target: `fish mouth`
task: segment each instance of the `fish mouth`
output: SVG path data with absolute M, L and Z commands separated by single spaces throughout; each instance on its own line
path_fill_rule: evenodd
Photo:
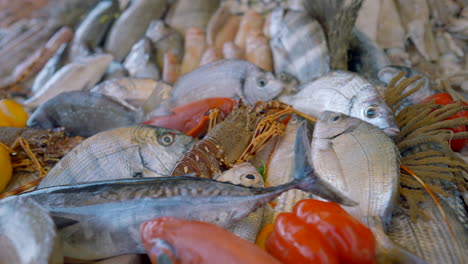
M 387 127 L 382 129 L 384 133 L 391 137 L 394 136 L 398 135 L 400 131 L 400 129 L 395 127 Z

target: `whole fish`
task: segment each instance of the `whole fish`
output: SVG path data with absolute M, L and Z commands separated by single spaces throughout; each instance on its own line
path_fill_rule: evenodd
M 380 128 L 388 135 L 396 135 L 399 131 L 392 112 L 376 89 L 370 82 L 356 74 L 350 72 L 340 71 L 333 71 L 311 82 L 301 85 L 300 90 L 297 94 L 290 96 L 281 96 L 279 100 L 291 105 L 298 110 L 310 115 L 317 117 L 324 111 L 330 111 L 339 112 L 362 120 L 370 123 Z
M 60 239 L 57 233 L 55 225 L 48 212 L 32 199 L 15 196 L 6 198 L 0 200 L 0 249 L 1 263 L 30 264 L 30 263 L 47 264 L 58 264 L 63 263 L 63 258 L 60 243 Z
M 35 110 L 28 120 L 27 125 L 34 128 L 48 128 L 64 127 L 67 135 L 88 137 L 105 130 L 133 125 L 137 124 L 141 118 L 142 113 L 130 111 L 126 108 L 105 95 L 97 93 L 74 91 L 59 94 L 45 103 Z
M 204 66 L 182 76 L 176 82 L 172 91 L 171 102 L 174 106 L 180 106 L 198 100 L 210 97 L 226 97 L 237 98 L 244 97 L 248 103 L 253 103 L 258 100 L 267 101 L 273 99 L 283 91 L 283 84 L 274 77 L 272 73 L 264 71 L 251 63 L 241 60 L 221 60 Z
M 106 51 L 114 55 L 116 60 L 122 60 L 130 51 L 133 45 L 145 35 L 145 32 L 152 20 L 160 18 L 164 14 L 167 4 L 165 0 L 133 0 L 130 5 L 118 18 L 113 25 L 106 39 L 105 46 Z
M 287 11 L 283 9 L 276 9 L 271 13 L 269 30 L 270 40 L 270 46 L 273 54 L 275 74 L 285 72 L 293 76 L 300 81 L 301 84 L 308 82 L 330 71 L 330 59 L 325 34 L 320 24 L 314 19 L 304 12 L 292 11 Z
M 113 129 L 99 133 L 87 139 L 60 160 L 39 184 L 38 188 L 83 182 L 119 179 L 124 178 L 147 177 L 155 177 L 169 175 L 171 170 L 184 153 L 195 141 L 192 137 L 187 136 L 180 132 L 163 128 L 147 126 L 130 127 Z
M 233 235 L 227 231 L 215 225 L 198 221 L 191 221 L 170 217 L 162 217 L 153 220 L 145 222 L 141 225 L 140 230 L 144 246 L 153 264 L 160 263 L 167 259 L 169 263 L 203 263 L 263 263 L 280 264 L 279 261 L 265 251 L 250 243 Z
M 309 162 L 305 157 L 303 146 L 296 144 L 299 153 L 296 157 L 295 180 L 290 183 L 271 188 L 251 188 L 213 180 L 193 177 L 166 177 L 108 181 L 45 188 L 21 195 L 33 199 L 48 210 L 58 227 L 61 236 L 64 256 L 84 260 L 100 259 L 117 255 L 133 253 L 145 253 L 139 232 L 139 227 L 143 222 L 164 216 L 169 216 L 212 223 L 224 227 L 229 227 L 277 196 L 283 192 L 294 188 L 298 188 L 345 205 L 354 205 L 352 201 L 334 191 L 332 187 L 316 176 Z
M 156 80 L 159 80 L 161 75 L 153 57 L 154 51 L 153 53 L 151 41 L 147 38 L 144 37 L 136 43 L 133 46 L 130 52 L 124 61 L 123 65 L 128 71 L 131 77 L 138 78 L 148 78 Z
M 115 18 L 119 13 L 119 9 L 117 1 L 109 0 L 111 1 L 102 1 L 97 4 L 92 11 L 88 13 L 88 14 L 81 23 L 76 30 L 71 46 L 71 57 L 73 58 L 80 54 L 75 51 L 75 50 L 80 48 L 76 47 L 82 43 L 92 50 L 95 50 L 98 46 L 103 40 L 106 34 L 109 29 Z
M 52 58 L 49 59 L 40 72 L 36 76 L 32 85 L 31 90 L 33 94 L 38 92 L 57 71 L 59 69 L 61 60 L 63 59 L 66 49 L 68 45 L 67 43 L 63 43 L 60 47 L 55 53 Z
M 190 72 L 198 67 L 206 47 L 206 40 L 205 35 L 203 31 L 199 29 L 194 27 L 190 27 L 186 32 L 185 37 L 185 51 L 182 62 L 181 69 L 181 73 L 182 75 Z
M 165 18 L 166 23 L 173 28 L 177 30 L 180 34 L 184 34 L 187 29 L 191 27 L 195 27 L 205 32 L 208 23 L 212 15 L 216 10 L 220 4 L 220 0 L 176 0 L 171 6 Z
M 159 82 L 152 79 L 126 78 L 116 78 L 101 83 L 89 91 L 103 94 L 111 98 L 130 109 L 130 110 L 135 111 L 142 106 L 152 93 L 157 86 Z
M 181 34 L 175 30 L 169 27 L 161 20 L 153 20 L 149 26 L 145 34 L 146 37 L 150 39 L 152 43 L 154 48 L 156 61 L 159 68 L 163 68 L 164 60 L 164 54 L 170 52 L 177 57 L 178 61 L 182 61 L 184 53 L 184 45 L 183 38 Z
M 63 67 L 52 76 L 37 93 L 23 103 L 26 107 L 35 108 L 57 95 L 64 92 L 74 91 L 78 91 L 91 88 L 98 82 L 113 59 L 111 55 L 105 54 L 97 55 L 80 59 Z
M 355 207 L 342 207 L 349 213 L 370 227 L 373 232 L 383 233 L 391 220 L 392 210 L 397 200 L 399 192 L 399 151 L 391 138 L 378 128 L 362 120 L 339 113 L 324 111 L 315 126 L 311 148 L 311 156 L 314 168 L 318 174 L 341 191 L 360 204 Z M 393 247 L 396 253 L 394 257 L 401 257 L 409 261 L 414 261 L 418 263 L 423 263 L 419 258 L 395 245 L 388 247 Z M 377 242 L 382 245 L 382 237 L 378 236 Z M 375 225 L 374 221 L 378 221 L 379 225 Z

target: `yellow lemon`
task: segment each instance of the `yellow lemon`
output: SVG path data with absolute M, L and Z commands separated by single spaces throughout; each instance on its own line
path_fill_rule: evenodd
M 24 127 L 26 127 L 26 123 L 28 119 L 28 115 L 21 105 L 13 100 L 4 99 L 0 101 L 0 126 Z
M 9 151 L 2 146 L 0 146 L 0 193 L 4 191 L 12 176 L 12 168 L 10 155 Z

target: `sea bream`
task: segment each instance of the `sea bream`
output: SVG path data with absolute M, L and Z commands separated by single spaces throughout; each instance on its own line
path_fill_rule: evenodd
M 341 191 L 360 204 L 355 207 L 344 207 L 345 210 L 371 228 L 374 233 L 384 233 L 391 220 L 392 210 L 397 201 L 399 190 L 399 151 L 391 138 L 386 135 L 378 128 L 362 120 L 339 113 L 325 111 L 321 115 L 314 129 L 311 147 L 311 156 L 314 168 L 318 174 Z M 378 236 L 377 243 L 394 249 L 395 257 L 400 257 L 412 263 L 423 263 L 418 257 L 390 243 L 390 239 L 383 236 Z M 307 141 L 303 144 L 309 145 Z
M 276 74 L 285 72 L 295 77 L 302 83 L 308 82 L 330 71 L 330 60 L 325 35 L 321 26 L 316 20 L 309 16 L 306 12 L 289 11 L 279 8 L 271 12 L 269 31 L 270 37 L 270 46 L 272 51 L 274 62 L 274 69 Z
M 59 161 L 39 184 L 38 188 L 83 182 L 109 180 L 124 178 L 149 177 L 158 177 L 168 175 L 176 163 L 195 141 L 193 138 L 175 130 L 149 126 L 135 126 L 133 127 L 119 128 L 99 133 L 87 139 L 71 151 Z
M 173 87 L 171 99 L 171 104 L 175 107 L 183 105 L 202 99 L 212 97 L 225 97 L 238 98 L 243 97 L 248 103 L 252 104 L 258 100 L 267 101 L 272 99 L 279 95 L 284 88 L 283 83 L 275 78 L 271 72 L 266 72 L 253 64 L 243 60 L 231 60 L 225 59 L 205 65 L 190 72 L 180 77 Z
M 332 111 L 342 113 L 360 119 L 380 128 L 388 135 L 392 136 L 397 134 L 399 130 L 392 112 L 374 86 L 368 81 L 357 74 L 345 71 L 333 71 L 311 82 L 301 85 L 300 90 L 297 94 L 290 96 L 285 95 L 280 97 L 279 100 L 291 105 L 296 109 L 306 114 L 317 117 L 324 111 Z
M 196 177 L 168 177 L 129 179 L 60 186 L 41 189 L 21 195 L 33 199 L 49 211 L 58 227 L 61 236 L 64 256 L 84 260 L 100 259 L 124 254 L 137 253 L 145 253 L 138 230 L 143 222 L 164 216 L 168 216 L 207 222 L 228 228 L 283 192 L 295 188 L 310 192 L 335 202 L 346 205 L 355 205 L 355 203 L 335 191 L 333 187 L 316 176 L 305 153 L 304 146 L 296 144 L 299 153 L 296 157 L 294 180 L 290 183 L 270 188 L 252 188 Z M 301 133 L 298 138 L 302 139 Z

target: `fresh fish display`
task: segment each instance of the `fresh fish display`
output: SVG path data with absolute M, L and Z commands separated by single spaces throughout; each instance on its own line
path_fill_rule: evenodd
M 81 23 L 76 30 L 71 46 L 71 57 L 75 58 L 79 56 L 79 46 L 84 45 L 91 50 L 95 50 L 98 46 L 104 39 L 105 35 L 109 29 L 115 18 L 119 13 L 119 9 L 117 1 L 109 0 L 111 1 L 102 1 L 97 4 L 91 12 L 89 12 L 85 19 Z
M 49 59 L 42 69 L 37 75 L 32 85 L 31 90 L 33 94 L 37 93 L 57 71 L 60 65 L 59 65 L 61 61 L 62 60 L 68 44 L 64 43 L 60 46 L 60 47 L 55 53 L 52 58 Z
M 246 48 L 246 41 L 247 37 L 250 32 L 262 32 L 262 29 L 264 20 L 260 13 L 250 10 L 249 10 L 243 16 L 239 26 L 239 29 L 236 35 L 234 42 L 245 54 Z
M 203 66 L 220 60 L 222 59 L 222 55 L 217 51 L 215 47 L 208 47 L 203 54 L 200 61 L 200 65 L 198 66 Z
M 220 4 L 220 0 L 176 0 L 171 6 L 165 18 L 166 23 L 170 26 L 176 30 L 181 34 L 183 34 L 191 27 L 195 27 L 203 31 L 205 31 L 208 23 L 212 15 L 216 10 Z
M 297 94 L 290 96 L 281 96 L 279 100 L 289 104 L 301 112 L 317 117 L 324 111 L 330 111 L 339 112 L 362 120 L 370 123 L 380 128 L 388 135 L 396 135 L 399 131 L 392 112 L 376 89 L 370 82 L 356 74 L 350 72 L 340 71 L 333 71 L 311 82 L 301 85 L 300 90 Z
M 152 21 L 145 34 L 146 37 L 150 39 L 153 45 L 155 54 L 156 61 L 159 68 L 163 68 L 164 62 L 164 55 L 169 52 L 176 56 L 178 61 L 182 61 L 184 53 L 184 45 L 183 38 L 181 34 L 175 30 L 169 27 L 161 19 Z
M 87 139 L 61 159 L 40 183 L 38 188 L 83 182 L 109 180 L 125 178 L 152 177 L 159 177 L 168 175 L 175 164 L 182 156 L 185 151 L 194 143 L 194 139 L 177 131 L 163 128 L 147 126 L 136 126 L 134 127 L 119 128 L 99 133 Z
M 194 27 L 190 27 L 186 32 L 185 37 L 185 51 L 182 62 L 181 69 L 181 73 L 182 75 L 192 71 L 198 67 L 206 47 L 206 40 L 205 35 L 203 31 L 199 29 Z
M 342 207 L 349 213 L 367 225 L 375 232 L 384 232 L 391 220 L 392 210 L 398 198 L 399 182 L 399 151 L 391 138 L 386 135 L 378 128 L 362 120 L 337 113 L 326 111 L 321 114 L 315 127 L 311 147 L 311 156 L 314 168 L 327 182 L 331 183 L 354 200 L 360 204 L 355 207 Z M 412 260 L 416 263 L 422 263 L 419 258 L 401 248 L 399 252 L 406 261 Z M 381 225 L 375 225 L 375 220 Z M 379 239 L 377 243 L 384 244 Z
M 330 71 L 330 59 L 325 35 L 321 26 L 317 21 L 304 12 L 292 11 L 287 11 L 283 9 L 275 9 L 271 14 L 269 27 L 270 43 L 274 61 L 274 70 L 277 75 L 283 72 L 290 74 L 300 81 L 301 84 L 306 83 Z
M 283 84 L 274 77 L 272 73 L 264 71 L 251 63 L 241 60 L 226 60 L 226 59 L 206 65 L 180 77 L 174 85 L 171 98 L 171 103 L 175 106 L 180 106 L 198 100 L 210 97 L 226 97 L 237 98 L 244 97 L 248 103 L 253 103 L 258 100 L 267 101 L 279 95 L 283 89 Z
M 72 92 L 61 93 L 40 106 L 34 112 L 29 118 L 27 123 L 29 127 L 50 129 L 48 128 L 64 127 L 68 135 L 77 135 L 85 137 L 91 136 L 102 131 L 114 128 L 129 126 L 137 124 L 142 117 L 140 112 L 135 112 L 131 111 L 105 95 L 97 93 L 76 91 Z
M 99 259 L 119 255 L 133 253 L 144 253 L 141 238 L 138 232 L 141 223 L 162 216 L 169 216 L 212 223 L 224 227 L 229 227 L 283 192 L 294 188 L 298 188 L 345 205 L 354 205 L 352 201 L 334 191 L 333 187 L 325 183 L 315 175 L 309 161 L 305 159 L 305 153 L 301 152 L 296 158 L 295 175 L 295 180 L 290 183 L 271 188 L 252 188 L 220 182 L 214 180 L 191 177 L 166 177 L 108 181 L 45 188 L 21 195 L 33 199 L 49 211 L 57 225 L 62 239 L 63 253 L 65 257 L 86 260 Z M 300 152 L 302 147 L 298 146 Z
M 256 65 L 260 68 L 266 71 L 271 72 L 273 71 L 273 66 L 272 53 L 268 41 L 264 35 L 260 32 L 250 32 L 246 39 L 245 54 L 246 60 Z
M 214 46 L 216 49 L 218 53 L 222 53 L 223 47 L 225 43 L 234 41 L 237 31 L 238 31 L 241 19 L 239 16 L 230 16 L 227 20 L 227 21 L 216 35 L 215 38 L 214 42 Z
M 147 78 L 157 80 L 159 80 L 161 75 L 153 57 L 154 53 L 152 49 L 151 42 L 148 38 L 143 38 L 134 44 L 130 52 L 123 63 L 124 66 L 128 71 L 131 77 L 138 78 Z
M 61 250 L 60 239 L 57 234 L 54 222 L 45 209 L 31 199 L 20 197 L 10 197 L 0 200 L 0 246 L 1 263 L 5 263 L 28 264 L 32 263 L 45 264 L 58 264 L 63 263 L 63 258 Z
M 207 25 L 206 32 L 207 45 L 211 46 L 215 46 L 216 35 L 217 36 L 221 29 L 227 22 L 231 16 L 230 7 L 231 3 L 229 2 L 223 2 L 216 11 L 211 17 Z M 234 33 L 234 35 L 237 31 L 237 28 Z
M 24 102 L 24 105 L 31 108 L 35 108 L 57 95 L 64 92 L 75 91 L 79 91 L 91 88 L 98 82 L 113 59 L 111 55 L 105 54 L 100 55 L 95 55 L 78 60 L 63 67 L 52 76 L 36 94 Z
M 133 45 L 144 36 L 147 28 L 153 19 L 158 19 L 162 16 L 166 9 L 166 0 L 133 0 L 130 5 L 118 18 L 113 25 L 106 39 L 105 46 L 105 50 L 115 56 L 115 59 L 121 61 L 130 51 Z
M 105 81 L 91 89 L 90 92 L 100 93 L 105 95 L 111 98 L 130 109 L 130 110 L 135 111 L 143 105 L 150 96 L 155 88 L 158 86 L 159 82 L 152 79 L 124 78 L 116 78 L 109 80 Z
M 129 75 L 128 71 L 121 62 L 116 61 L 112 61 L 108 67 L 105 74 L 103 78 L 103 80 L 110 80 L 115 78 L 119 78 L 128 77 Z
M 243 53 L 241 49 L 234 44 L 234 42 L 226 42 L 225 44 L 224 42 L 222 53 L 224 58 L 227 59 L 242 59 L 243 55 Z
M 154 264 L 162 262 L 167 259 L 171 264 L 173 259 L 177 259 L 181 263 L 263 263 L 280 264 L 280 262 L 263 250 L 242 239 L 236 237 L 227 231 L 217 226 L 211 224 L 198 221 L 191 221 L 169 217 L 162 217 L 142 224 L 140 230 L 144 246 Z
M 177 58 L 173 53 L 169 52 L 165 54 L 164 55 L 164 63 L 162 80 L 166 83 L 173 85 L 179 77 L 180 73 L 181 66 Z

